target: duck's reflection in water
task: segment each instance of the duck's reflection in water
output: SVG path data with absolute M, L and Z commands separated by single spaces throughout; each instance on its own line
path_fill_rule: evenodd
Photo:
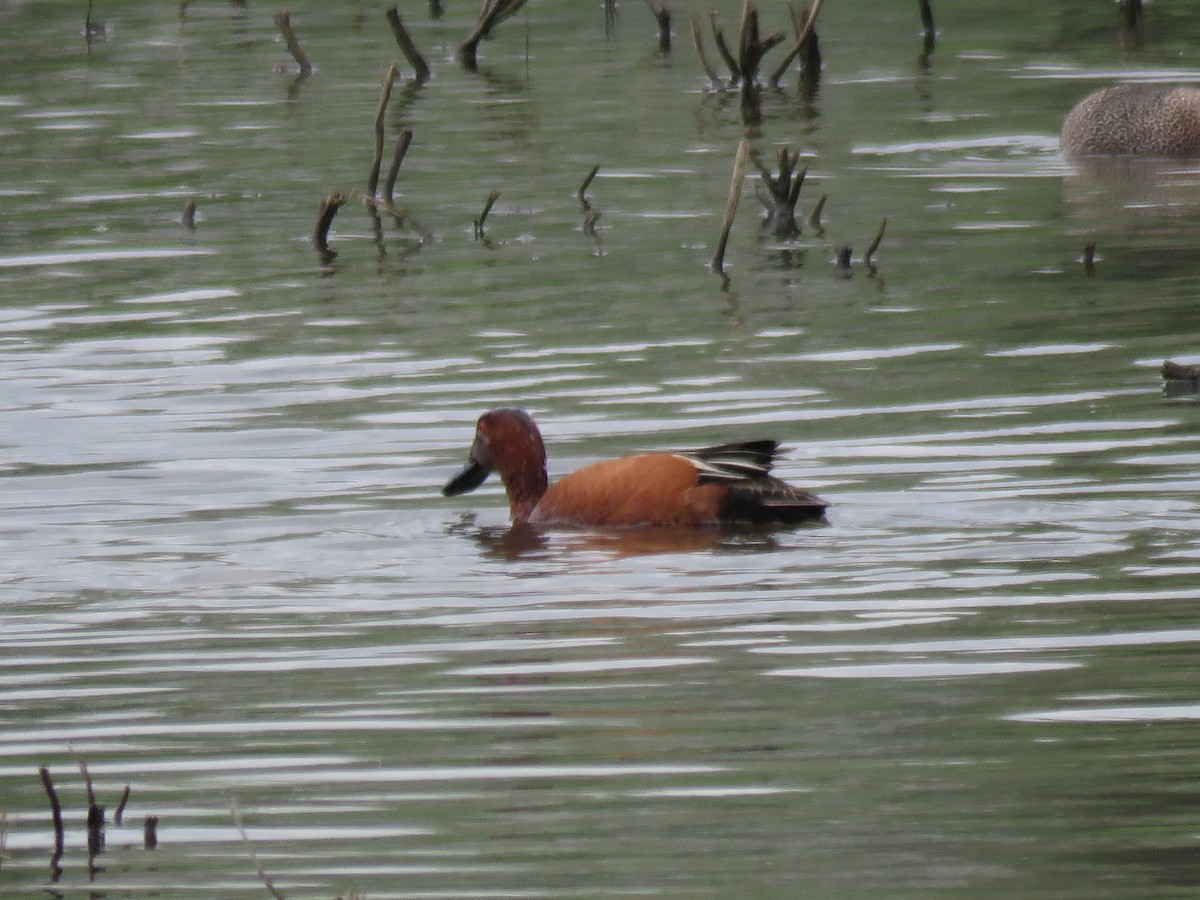
M 765 527 L 706 526 L 684 527 L 661 526 L 574 530 L 565 528 L 541 529 L 525 525 L 503 526 L 479 526 L 472 519 L 465 518 L 448 529 L 448 533 L 475 538 L 486 556 L 508 560 L 528 559 L 565 553 L 597 553 L 614 558 L 659 554 L 672 554 L 716 550 L 734 552 L 778 550 L 777 534 L 793 534 L 797 528 Z M 820 527 L 825 523 L 814 523 L 813 527 Z

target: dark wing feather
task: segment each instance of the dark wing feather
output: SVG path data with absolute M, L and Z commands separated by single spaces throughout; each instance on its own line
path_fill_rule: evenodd
M 722 519 L 731 522 L 772 523 L 824 522 L 824 512 L 829 504 L 819 496 L 773 477 L 768 476 L 763 478 L 730 485 L 725 497 Z
M 780 523 L 822 522 L 828 503 L 817 495 L 769 475 L 778 449 L 777 441 L 765 439 L 725 444 L 681 453 L 697 465 L 700 484 L 725 484 L 727 488 L 721 514 L 722 520 L 731 522 Z
M 775 440 L 763 439 L 725 444 L 683 452 L 679 454 L 695 462 L 699 470 L 700 484 L 763 479 L 769 475 L 779 445 Z

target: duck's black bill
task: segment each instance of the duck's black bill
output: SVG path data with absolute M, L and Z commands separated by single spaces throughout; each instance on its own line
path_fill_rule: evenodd
M 470 492 L 479 487 L 487 478 L 490 473 L 488 468 L 471 459 L 462 470 L 447 483 L 442 489 L 442 495 L 447 496 L 454 496 Z

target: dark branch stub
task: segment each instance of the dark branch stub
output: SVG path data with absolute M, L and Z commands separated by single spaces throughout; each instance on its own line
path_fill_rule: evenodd
M 474 29 L 459 45 L 458 52 L 461 61 L 470 70 L 476 69 L 478 45 L 498 24 L 518 12 L 524 5 L 527 0 L 486 0 Z
M 301 77 L 306 77 L 311 74 L 313 67 L 307 55 L 300 44 L 291 23 L 289 10 L 282 10 L 274 14 L 274 21 L 284 39 L 287 49 L 298 65 Z
M 373 198 L 376 194 L 384 149 L 385 127 L 384 117 L 394 83 L 398 75 L 398 67 L 393 64 L 389 68 L 384 77 L 380 96 L 374 121 L 374 152 L 372 165 L 369 174 L 367 184 L 367 195 Z
M 413 137 L 412 129 L 403 129 L 400 133 L 394 153 L 392 162 L 385 180 L 384 189 L 384 195 L 388 203 L 394 205 L 394 198 L 395 184 L 398 178 L 400 168 L 406 156 Z
M 387 10 L 385 14 L 398 45 L 406 58 L 415 70 L 415 80 L 421 84 L 429 79 L 431 71 L 427 63 L 412 39 L 399 16 L 397 8 L 393 6 Z
M 786 148 L 780 148 L 777 154 L 779 169 L 779 177 L 774 177 L 759 164 L 760 173 L 769 195 L 769 202 L 764 200 L 768 212 L 765 224 L 777 238 L 790 238 L 799 235 L 801 231 L 795 216 L 795 209 L 806 174 L 807 168 L 796 172 L 800 154 L 791 152 Z
M 328 232 L 337 213 L 346 200 L 346 196 L 338 192 L 331 192 L 322 199 L 318 209 L 318 215 L 313 235 L 313 241 L 322 263 L 331 262 L 338 254 L 328 246 Z
M 814 84 L 819 78 L 821 62 L 819 47 L 816 36 L 815 25 L 823 0 L 814 0 L 794 43 L 781 63 L 770 75 L 770 84 L 777 85 L 786 73 L 789 67 L 796 58 L 802 56 L 803 71 Z
M 577 193 L 577 197 L 582 205 L 589 206 L 585 196 L 588 189 L 601 168 L 601 164 L 596 164 L 585 177 L 579 187 Z
M 748 140 L 743 139 L 739 144 L 735 159 L 732 178 L 721 230 L 712 262 L 712 269 L 719 274 L 724 275 L 724 257 L 730 233 L 742 191 L 745 171 L 750 155 L 750 146 Z
M 887 219 L 885 216 L 881 221 L 875 236 L 865 252 L 863 258 L 863 262 L 870 267 L 872 260 L 874 254 L 877 250 L 881 243 L 887 226 Z
M 671 9 L 663 3 L 656 5 L 650 0 L 646 0 L 647 5 L 654 16 L 658 27 L 658 44 L 660 53 L 664 55 L 669 54 L 671 50 Z
M 489 193 L 479 217 L 474 221 L 473 226 L 474 235 L 476 240 L 483 240 L 486 226 L 486 220 L 495 203 L 500 195 L 500 191 L 493 191 Z

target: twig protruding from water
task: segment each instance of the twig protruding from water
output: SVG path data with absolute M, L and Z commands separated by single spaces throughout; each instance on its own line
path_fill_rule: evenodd
M 1119 7 L 1121 20 L 1119 30 L 1122 46 L 1129 51 L 1140 49 L 1142 45 L 1142 29 L 1143 11 L 1142 0 L 1120 0 Z
M 146 816 L 144 821 L 143 834 L 144 848 L 148 850 L 152 850 L 157 848 L 158 841 L 157 834 L 157 828 L 159 820 L 157 816 Z
M 398 13 L 397 7 L 393 6 L 386 11 L 386 16 L 398 45 L 406 58 L 415 70 L 415 80 L 423 83 L 429 79 L 431 71 L 426 61 L 416 46 L 404 25 Z
M 739 36 L 738 71 L 744 93 L 756 86 L 758 70 L 765 53 L 784 40 L 784 35 L 777 32 L 761 37 L 759 27 L 759 18 L 757 9 L 750 0 L 743 3 L 743 10 Z
M 821 214 L 828 199 L 828 193 L 823 193 L 818 199 L 809 217 L 809 224 L 819 233 L 823 232 L 824 228 L 821 222 Z
M 394 152 L 392 162 L 386 177 L 384 185 L 384 195 L 388 203 L 394 205 L 394 191 L 400 168 L 405 158 L 413 137 L 412 129 L 403 129 L 400 133 Z
M 394 64 L 389 67 L 383 79 L 382 88 L 374 122 L 374 156 L 367 183 L 367 194 L 373 198 L 376 194 L 383 154 L 385 131 L 384 119 L 392 88 L 399 72 L 398 67 Z
M 126 784 L 114 815 L 114 824 L 119 827 L 122 825 L 123 814 L 131 793 L 131 786 Z
M 278 11 L 274 14 L 274 21 L 282 36 L 289 52 L 298 64 L 301 76 L 309 76 L 313 69 L 311 62 L 302 47 L 291 24 L 290 11 L 285 9 Z
M 774 177 L 759 164 L 760 174 L 770 196 L 770 202 L 762 199 L 768 210 L 767 224 L 775 236 L 782 238 L 794 237 L 800 233 L 800 229 L 795 219 L 795 209 L 806 174 L 807 168 L 795 173 L 800 157 L 799 153 L 792 153 L 785 147 L 779 149 L 777 155 L 779 167 L 778 177 Z
M 256 871 L 269 893 L 278 900 L 285 900 L 285 896 L 274 884 L 266 873 L 263 866 L 259 861 L 250 842 L 239 810 L 236 802 L 232 796 L 227 795 L 232 817 L 252 863 Z
M 185 203 L 180 220 L 183 227 L 190 231 L 194 231 L 196 227 L 196 220 L 197 204 L 195 198 L 189 198 Z
M 55 851 L 52 861 L 52 868 L 56 868 L 58 861 L 62 856 L 64 849 L 64 830 L 61 805 L 48 768 L 40 767 L 39 772 L 44 787 L 48 796 L 50 806 L 55 837 Z
M 346 200 L 346 196 L 338 192 L 331 192 L 322 199 L 319 205 L 317 219 L 313 234 L 313 240 L 322 262 L 328 262 L 335 258 L 337 254 L 328 246 L 328 232 L 337 213 Z
M 482 39 L 489 35 L 494 27 L 520 10 L 527 0 L 485 0 L 476 24 L 472 31 L 459 45 L 458 54 L 461 61 L 469 69 L 476 69 L 478 45 Z
M 739 143 L 735 159 L 732 178 L 721 230 L 717 245 L 712 261 L 712 268 L 720 274 L 724 274 L 724 257 L 731 228 L 735 217 L 737 205 L 740 200 L 746 167 L 750 153 L 750 142 L 744 138 Z
M 806 71 L 816 68 L 814 72 L 810 72 L 810 77 L 819 76 L 820 62 L 820 54 L 816 44 L 815 25 L 823 0 L 814 0 L 799 34 L 783 60 L 770 76 L 770 84 L 777 85 L 793 62 L 801 53 L 805 53 L 804 63 Z
M 671 9 L 663 3 L 655 4 L 654 0 L 646 0 L 646 4 L 655 17 L 658 27 L 658 37 L 659 49 L 664 55 L 669 53 L 671 49 Z
M 886 229 L 887 223 L 887 219 L 885 216 L 881 221 L 874 237 L 864 254 L 863 259 L 864 264 L 870 266 L 872 261 L 872 257 L 880 245 Z
M 588 205 L 585 196 L 587 190 L 598 173 L 602 165 L 598 163 L 590 170 L 581 183 L 577 192 L 577 197 L 582 204 Z
M 929 58 L 933 54 L 936 44 L 936 28 L 930 0 L 918 0 L 920 16 L 923 29 L 923 50 L 922 61 L 927 63 Z
M 713 68 L 708 59 L 704 49 L 700 23 L 693 17 L 691 29 L 693 41 L 700 63 L 711 83 L 716 86 L 721 87 L 722 85 L 721 80 Z
M 1083 260 L 1085 276 L 1090 278 L 1095 276 L 1096 244 L 1092 242 L 1085 245 L 1084 250 Z
M 87 838 L 89 861 L 96 856 L 103 852 L 105 841 L 104 829 L 105 825 L 104 807 L 97 805 L 93 783 L 85 759 L 79 758 L 78 765 L 85 785 L 88 807 L 86 822 L 87 826 Z
M 739 66 L 724 37 L 723 31 L 719 25 L 716 12 L 712 10 L 709 14 L 710 20 L 710 25 L 718 51 L 730 72 L 731 80 L 736 82 L 739 72 Z
M 474 229 L 474 235 L 476 240 L 482 240 L 484 235 L 486 220 L 496 201 L 500 195 L 500 191 L 493 191 L 489 193 L 480 215 L 473 223 Z

